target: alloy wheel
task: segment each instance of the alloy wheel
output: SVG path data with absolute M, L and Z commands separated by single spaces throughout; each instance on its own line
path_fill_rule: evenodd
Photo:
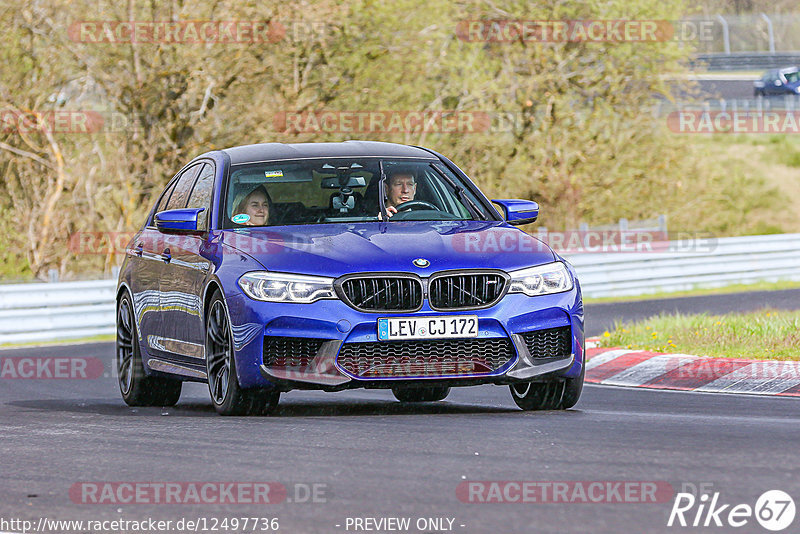
M 207 368 L 210 393 L 215 404 L 222 404 L 225 400 L 228 390 L 228 384 L 231 378 L 231 367 L 232 347 L 227 315 L 221 300 L 216 300 L 213 304 L 208 316 L 207 329 Z
M 116 358 L 118 377 L 119 382 L 122 393 L 127 395 L 131 389 L 133 378 L 134 355 L 133 340 L 134 333 L 132 311 L 128 299 L 122 299 L 119 306 L 118 312 L 116 346 Z

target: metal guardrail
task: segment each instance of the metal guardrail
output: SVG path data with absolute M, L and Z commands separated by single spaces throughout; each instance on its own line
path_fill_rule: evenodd
M 683 244 L 673 242 L 667 252 L 596 253 L 566 254 L 565 258 L 575 266 L 585 297 L 631 296 L 652 293 L 719 287 L 732 284 L 751 283 L 762 281 L 800 280 L 800 234 L 779 234 L 775 235 L 721 238 L 705 245 L 703 250 L 681 250 L 681 246 L 692 247 L 691 241 Z M 660 244 L 654 244 L 653 249 L 658 250 Z
M 664 252 L 577 253 L 564 255 L 574 266 L 581 281 L 584 296 L 591 297 L 623 296 L 676 291 L 762 281 L 800 280 L 800 233 L 761 236 L 724 238 L 704 242 L 704 250 L 680 250 L 688 243 L 674 242 L 664 245 Z M 115 317 L 114 302 L 116 281 L 112 280 L 83 282 L 67 282 L 0 285 L 0 344 L 49 341 L 115 333 Z M 659 250 L 657 242 L 653 248 Z
M 115 280 L 44 283 L 31 283 L 0 286 L 0 344 L 13 343 L 22 343 L 88 337 L 115 333 Z
M 710 71 L 766 70 L 800 65 L 800 53 L 740 52 L 742 53 L 720 53 L 696 54 L 690 64 L 694 68 L 703 67 Z
M 660 100 L 654 105 L 653 116 L 665 116 L 675 111 L 708 112 L 750 112 L 763 113 L 772 111 L 785 112 L 795 112 L 800 111 L 800 95 L 780 95 L 778 96 L 728 99 L 720 98 L 709 98 L 701 101 L 689 102 L 669 102 Z

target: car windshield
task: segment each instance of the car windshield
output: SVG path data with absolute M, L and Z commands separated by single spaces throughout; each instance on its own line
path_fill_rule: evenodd
M 430 160 L 401 160 L 370 158 L 321 158 L 304 160 L 241 164 L 232 166 L 225 198 L 225 227 L 313 224 L 378 221 L 386 218 L 381 216 L 379 193 L 383 176 L 384 204 L 389 221 L 410 220 L 482 220 L 491 218 L 484 206 L 465 186 L 462 180 L 441 163 Z
M 784 75 L 788 83 L 796 83 L 794 82 L 800 81 L 800 72 L 798 71 L 788 71 L 790 72 L 785 72 Z

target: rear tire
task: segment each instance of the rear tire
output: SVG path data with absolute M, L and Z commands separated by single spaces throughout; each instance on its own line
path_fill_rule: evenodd
M 134 318 L 132 301 L 129 294 L 125 292 L 118 302 L 117 312 L 116 358 L 118 381 L 123 400 L 130 406 L 172 406 L 176 404 L 180 397 L 182 386 L 182 381 L 167 378 L 147 375 L 145 371 L 138 340 L 138 336 Z
M 557 381 L 542 383 L 535 383 L 531 382 L 516 384 L 509 386 L 513 400 L 524 411 L 541 410 L 564 410 L 569 409 L 576 405 L 581 396 L 585 374 L 585 364 L 577 378 L 568 378 Z
M 418 402 L 432 402 L 444 400 L 448 395 L 450 391 L 450 387 L 440 386 L 436 387 L 396 387 L 391 389 L 396 399 L 401 402 L 415 403 Z
M 220 415 L 231 416 L 266 415 L 274 411 L 279 402 L 280 392 L 261 389 L 242 389 L 238 382 L 230 324 L 224 300 L 217 290 L 212 297 L 206 319 L 206 340 L 205 349 L 209 391 L 215 409 Z

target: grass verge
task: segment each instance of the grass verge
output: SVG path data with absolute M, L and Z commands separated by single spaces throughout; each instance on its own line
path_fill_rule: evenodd
M 750 359 L 791 360 L 800 361 L 800 311 L 788 311 L 765 309 L 754 313 L 717 315 L 700 314 L 696 315 L 664 314 L 652 317 L 646 320 L 615 325 L 615 329 L 600 336 L 600 347 L 620 347 L 658 352 L 691 354 L 701 356 Z

